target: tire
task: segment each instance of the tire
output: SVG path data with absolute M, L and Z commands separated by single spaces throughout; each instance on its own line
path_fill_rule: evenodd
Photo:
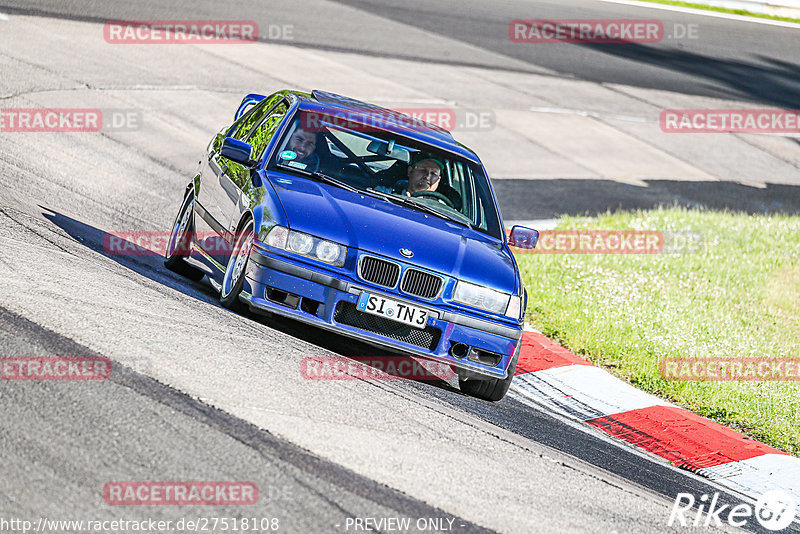
M 204 272 L 188 264 L 185 259 L 190 252 L 191 235 L 194 231 L 193 213 L 194 199 L 194 191 L 187 194 L 176 217 L 165 253 L 164 264 L 169 270 L 197 282 L 203 278 Z
M 220 301 L 223 306 L 229 309 L 237 310 L 242 308 L 239 298 L 244 282 L 247 263 L 252 246 L 254 235 L 254 226 L 252 220 L 249 220 L 241 229 L 238 233 L 224 274 L 220 291 Z
M 520 349 L 522 344 L 520 340 L 508 369 L 506 378 L 502 379 L 470 379 L 466 380 L 459 378 L 459 387 L 461 391 L 467 395 L 480 399 L 493 402 L 500 401 L 506 394 L 512 382 L 515 372 Z

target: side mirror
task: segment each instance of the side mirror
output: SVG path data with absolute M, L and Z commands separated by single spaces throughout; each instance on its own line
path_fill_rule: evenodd
M 525 249 L 534 249 L 538 241 L 539 236 L 539 232 L 536 230 L 521 226 L 515 225 L 512 229 L 509 236 L 509 245 L 512 246 Z
M 220 151 L 220 155 L 244 166 L 250 168 L 254 167 L 257 163 L 252 158 L 252 147 L 250 144 L 228 137 L 226 137 L 223 142 Z

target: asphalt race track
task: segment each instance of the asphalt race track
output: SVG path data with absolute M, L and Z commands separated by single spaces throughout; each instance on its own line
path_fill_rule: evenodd
M 670 203 L 789 213 L 800 212 L 800 145 L 796 138 L 742 135 L 711 141 L 648 134 L 661 108 L 800 107 L 798 29 L 593 1 L 507 2 L 460 1 L 387 3 L 365 0 L 136 2 L 44 0 L 0 2 L 0 108 L 97 108 L 121 120 L 92 133 L 0 133 L 0 352 L 2 356 L 104 356 L 114 362 L 107 381 L 1 381 L 0 393 L 0 532 L 17 532 L 1 521 L 154 519 L 174 522 L 210 518 L 277 518 L 280 532 L 353 532 L 366 530 L 363 519 L 411 518 L 410 532 L 681 532 L 687 529 L 666 524 L 677 493 L 710 494 L 722 490 L 713 483 L 509 397 L 494 405 L 470 399 L 448 382 L 384 380 L 315 381 L 302 379 L 299 363 L 307 356 L 374 354 L 375 349 L 285 319 L 233 313 L 221 307 L 208 282 L 192 283 L 166 270 L 158 255 L 110 255 L 103 240 L 112 231 L 169 231 L 185 186 L 210 138 L 229 122 L 243 94 L 288 88 L 329 90 L 396 108 L 452 106 L 491 113 L 493 127 L 453 132 L 487 162 L 506 221 Z M 667 26 L 698 24 L 700 38 L 647 45 L 555 45 L 533 49 L 508 41 L 508 22 L 517 19 L 658 18 Z M 103 39 L 103 24 L 109 20 L 255 20 L 263 32 L 258 43 L 221 45 L 113 45 Z M 103 488 L 110 481 L 250 481 L 260 488 L 256 505 L 113 506 L 104 501 Z M 721 492 L 721 503 L 742 503 L 742 497 Z M 373 529 L 398 533 L 387 521 Z M 43 532 L 78 532 L 57 526 Z

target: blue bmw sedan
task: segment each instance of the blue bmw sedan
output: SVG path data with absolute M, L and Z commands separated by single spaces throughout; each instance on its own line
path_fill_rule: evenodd
M 480 159 L 445 130 L 403 114 L 332 93 L 283 90 L 268 96 L 246 95 L 232 123 L 212 139 L 186 192 L 170 236 L 165 266 L 196 281 L 207 275 L 225 307 L 248 306 L 251 310 L 276 313 L 384 348 L 445 362 L 457 372 L 462 393 L 494 402 L 503 398 L 513 378 L 522 334 L 527 295 L 510 247 L 533 248 L 539 235 L 535 230 L 515 226 L 507 238 L 492 189 Z

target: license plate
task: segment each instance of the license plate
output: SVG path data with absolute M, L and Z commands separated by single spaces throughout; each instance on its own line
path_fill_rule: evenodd
M 427 310 L 366 292 L 362 292 L 357 304 L 357 309 L 363 312 L 379 316 L 415 327 L 420 329 L 424 328 L 427 322 L 428 314 Z

